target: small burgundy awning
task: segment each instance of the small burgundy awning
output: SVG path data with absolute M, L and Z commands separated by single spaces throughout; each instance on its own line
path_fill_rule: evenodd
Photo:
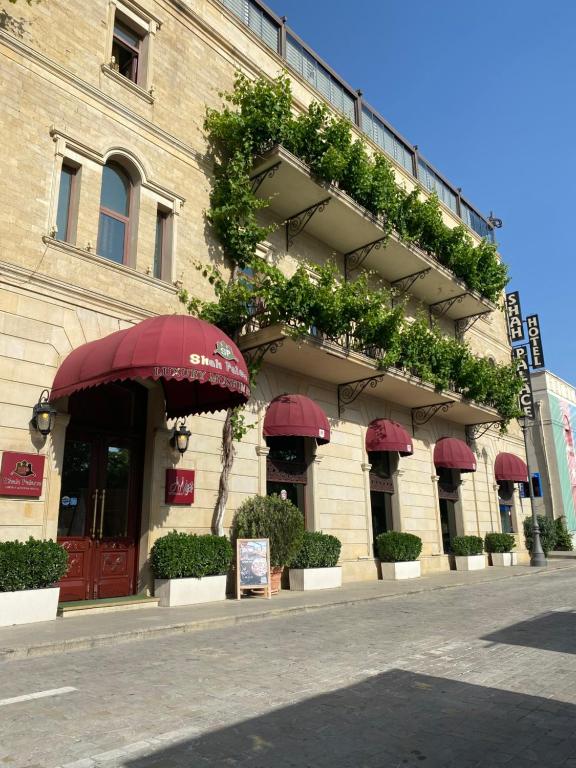
M 164 390 L 167 417 L 179 417 L 197 413 L 212 412 L 243 404 L 250 398 L 248 370 L 244 359 L 233 341 L 216 327 L 202 320 L 186 315 L 170 315 L 147 319 L 129 328 L 115 332 L 101 339 L 84 344 L 71 352 L 56 373 L 50 398 L 52 401 L 80 390 L 117 381 L 148 379 L 161 381 Z
M 263 433 L 265 437 L 294 436 L 314 437 L 319 444 L 325 444 L 330 442 L 330 425 L 324 411 L 312 400 L 306 396 L 294 394 L 283 394 L 273 399 L 268 406 L 264 420 Z
M 502 452 L 497 455 L 494 466 L 495 474 L 495 479 L 499 481 L 528 482 L 528 472 L 526 463 L 522 459 L 515 455 L 510 453 Z
M 459 439 L 447 437 L 443 437 L 438 440 L 434 449 L 434 462 L 435 466 L 449 469 L 457 469 L 463 472 L 472 472 L 476 471 L 476 460 L 473 453 L 466 443 Z
M 369 424 L 366 435 L 366 449 L 368 452 L 375 451 L 382 451 L 397 452 L 404 457 L 413 454 L 413 448 L 412 439 L 404 428 L 396 422 L 386 419 L 375 419 Z

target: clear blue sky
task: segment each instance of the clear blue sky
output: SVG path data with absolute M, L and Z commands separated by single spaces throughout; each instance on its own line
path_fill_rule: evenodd
M 576 163 L 574 145 L 576 138 L 576 1 L 564 0 L 410 0 L 269 0 L 267 5 L 279 15 L 287 15 L 289 26 L 355 88 L 362 88 L 366 99 L 437 167 L 485 215 L 492 210 L 505 224 L 497 233 L 501 253 L 511 272 L 510 290 L 520 290 L 523 314 L 539 313 L 547 368 L 576 386 L 576 297 L 574 289 L 576 273 Z

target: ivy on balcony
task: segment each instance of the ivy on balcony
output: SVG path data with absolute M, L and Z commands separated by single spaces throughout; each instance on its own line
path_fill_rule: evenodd
M 256 157 L 275 145 L 281 145 L 305 162 L 319 180 L 337 185 L 357 202 L 383 221 L 388 232 L 395 231 L 402 241 L 415 244 L 435 258 L 473 289 L 496 303 L 508 281 L 507 268 L 498 258 L 495 244 L 485 240 L 476 245 L 464 226 L 448 227 L 443 221 L 440 205 L 435 194 L 425 196 L 418 187 L 409 192 L 397 182 L 390 163 L 381 152 L 369 153 L 363 139 L 353 139 L 351 122 L 332 114 L 326 105 L 314 101 L 305 112 L 295 116 L 289 78 L 283 74 L 271 82 L 263 78 L 252 81 L 239 73 L 232 93 L 224 94 L 225 104 L 221 110 L 208 110 L 205 125 L 215 163 L 215 175 L 209 217 L 228 257 L 234 265 L 244 267 L 253 263 L 257 244 L 267 237 L 274 227 L 262 227 L 258 221 L 258 210 L 268 207 L 268 201 L 257 197 L 251 190 L 250 173 Z

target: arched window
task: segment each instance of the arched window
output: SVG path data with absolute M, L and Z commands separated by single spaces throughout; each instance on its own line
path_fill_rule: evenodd
M 97 252 L 100 255 L 118 263 L 128 263 L 130 237 L 131 211 L 133 207 L 133 185 L 129 176 L 123 168 L 117 163 L 111 161 L 103 167 Z

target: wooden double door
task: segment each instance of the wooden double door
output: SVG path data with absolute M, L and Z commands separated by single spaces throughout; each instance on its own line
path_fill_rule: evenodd
M 69 430 L 64 451 L 58 527 L 58 541 L 66 548 L 69 558 L 69 570 L 60 583 L 60 600 L 65 601 L 105 598 L 131 595 L 135 592 L 142 467 L 141 441 L 132 437 L 103 432 Z

